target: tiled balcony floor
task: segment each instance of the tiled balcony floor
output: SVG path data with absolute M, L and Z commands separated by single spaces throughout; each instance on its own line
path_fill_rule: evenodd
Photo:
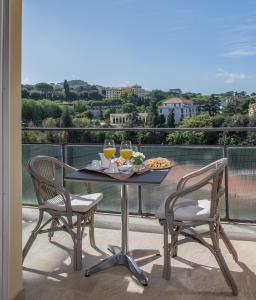
M 87 278 L 83 276 L 85 272 L 74 272 L 71 264 L 72 246 L 71 238 L 67 234 L 60 232 L 54 234 L 53 243 L 49 243 L 46 235 L 40 235 L 35 242 L 27 256 L 23 267 L 24 285 L 26 290 L 27 300 L 49 300 L 56 299 L 66 300 L 79 299 L 97 300 L 101 299 L 122 300 L 130 299 L 149 300 L 180 299 L 184 300 L 217 299 L 256 299 L 256 251 L 255 232 L 253 227 L 243 230 L 243 240 L 233 240 L 234 245 L 238 252 L 240 262 L 238 266 L 221 243 L 223 253 L 225 257 L 239 288 L 239 296 L 234 298 L 224 280 L 214 258 L 208 250 L 198 244 L 192 243 L 182 245 L 179 249 L 179 256 L 173 260 L 172 277 L 171 281 L 162 280 L 163 257 L 150 257 L 142 260 L 138 263 L 146 273 L 149 279 L 149 285 L 145 287 L 140 286 L 131 276 L 128 270 L 124 267 L 116 267 L 93 275 Z M 106 228 L 96 228 L 96 241 L 99 248 L 103 250 L 105 254 L 99 253 L 90 247 L 87 231 L 83 240 L 84 258 L 84 267 L 93 265 L 102 258 L 109 254 L 106 248 L 108 243 L 120 245 L 120 231 Z M 157 233 L 148 233 L 131 231 L 129 235 L 130 248 L 148 248 L 160 249 L 162 254 L 162 235 Z M 35 218 L 31 218 L 31 223 L 26 216 L 24 220 L 23 240 L 26 241 L 29 233 L 35 224 Z

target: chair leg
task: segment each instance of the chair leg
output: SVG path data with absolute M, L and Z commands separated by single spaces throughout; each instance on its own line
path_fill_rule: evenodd
M 97 248 L 95 241 L 94 226 L 94 214 L 92 214 L 92 215 L 89 222 L 89 234 L 90 244 L 92 248 Z
M 220 235 L 224 243 L 236 262 L 238 262 L 238 257 L 237 253 L 230 240 L 226 234 L 223 228 L 220 223 L 219 228 L 220 226 Z
M 175 231 L 177 232 L 177 234 L 173 234 L 172 237 L 171 245 L 175 245 L 176 246 L 172 246 L 170 250 L 171 256 L 173 258 L 177 257 L 178 253 L 178 246 L 174 244 L 176 244 L 177 243 L 179 234 L 178 233 L 180 228 L 178 226 Z
M 238 289 L 236 284 L 226 263 L 224 258 L 218 245 L 218 240 L 217 242 L 214 226 L 213 224 L 210 224 L 210 233 L 213 245 L 213 253 L 219 265 L 225 279 L 227 283 L 230 287 L 232 290 L 233 295 L 236 296 L 238 293 Z
M 77 230 L 74 241 L 74 271 L 80 271 L 82 268 L 82 240 L 81 223 L 81 215 L 77 215 Z
M 171 271 L 170 264 L 170 252 L 168 240 L 168 229 L 166 220 L 164 220 L 163 222 L 162 220 L 163 227 L 164 245 L 164 263 L 163 274 L 163 278 L 167 280 L 170 280 L 170 275 Z
M 54 235 L 54 229 L 57 225 L 58 223 L 56 219 L 53 219 L 50 226 L 50 230 L 48 234 L 48 238 L 51 243 L 51 240 Z
M 23 250 L 22 254 L 23 262 L 25 258 L 31 247 L 37 236 L 38 232 L 39 229 L 43 219 L 44 212 L 41 210 L 39 210 L 39 217 L 38 221 L 29 238 Z

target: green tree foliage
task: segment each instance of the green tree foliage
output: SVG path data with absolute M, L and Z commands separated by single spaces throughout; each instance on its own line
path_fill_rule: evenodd
M 47 83 L 43 82 L 39 83 L 38 82 L 35 86 L 35 89 L 41 92 L 41 93 L 44 97 L 48 97 L 52 94 L 53 90 L 53 86 Z
M 42 126 L 46 128 L 55 128 L 56 126 L 56 119 L 55 119 L 51 117 L 44 119 L 42 123 Z
M 159 114 L 161 115 L 158 115 L 158 121 L 157 119 L 158 127 L 165 127 L 165 120 L 166 122 L 165 117 L 163 114 Z
M 123 91 L 120 96 L 120 98 L 123 102 L 128 103 L 134 104 L 135 106 L 139 106 L 144 104 L 146 100 L 143 99 L 138 96 L 135 92 L 131 91 Z
M 111 114 L 116 112 L 115 108 L 110 108 L 106 109 L 103 113 L 103 119 L 107 122 L 109 122 L 110 117 L 110 113 Z
M 41 105 L 36 101 L 29 99 L 24 99 L 22 102 L 22 118 L 23 122 L 36 121 L 41 121 L 43 117 L 43 113 Z
M 73 104 L 74 112 L 81 113 L 85 111 L 87 111 L 88 107 L 88 105 L 86 101 L 82 100 L 77 100 L 79 101 L 73 101 Z
M 33 90 L 30 92 L 30 98 L 36 100 L 38 100 L 42 98 L 42 96 L 40 92 L 41 91 Z
M 22 98 L 25 99 L 30 97 L 30 94 L 28 89 L 26 88 L 22 88 Z
M 72 122 L 75 127 L 83 128 L 90 127 L 91 127 L 91 120 L 85 117 L 81 118 L 73 118 L 73 121 Z
M 167 137 L 167 141 L 172 144 L 206 144 L 210 142 L 212 141 L 210 140 L 216 137 L 212 137 L 210 133 L 198 132 L 192 132 L 188 131 L 186 132 L 176 132 L 170 133 Z M 183 119 L 179 126 L 181 128 L 200 128 L 204 127 L 211 128 L 213 127 L 213 117 L 209 116 L 209 114 L 200 114 L 202 115 L 192 116 L 193 117 Z
M 236 94 L 232 97 L 227 98 L 227 104 L 223 110 L 222 109 L 222 113 L 226 115 L 243 114 L 247 114 L 248 112 L 249 105 L 250 101 L 250 97 L 248 96 L 243 96 L 239 93 L 234 93 Z
M 158 125 L 158 118 L 157 105 L 157 101 L 155 100 L 151 100 L 151 101 L 148 114 L 147 123 L 148 126 L 154 128 L 152 127 L 157 127 Z
M 71 127 L 73 126 L 71 114 L 69 108 L 66 106 L 63 110 L 61 117 L 61 126 L 64 127 Z
M 210 95 L 212 96 L 206 97 L 206 98 L 203 105 L 203 111 L 208 113 L 210 116 L 214 116 L 218 114 L 220 111 L 220 107 L 221 103 L 220 99 L 216 96 L 214 95 Z
M 70 90 L 69 85 L 67 80 L 64 80 L 63 86 L 66 100 L 69 100 L 70 98 Z
M 150 97 L 157 102 L 166 98 L 168 94 L 165 92 L 161 90 L 155 89 L 156 90 L 152 90 L 151 94 L 150 92 Z
M 41 107 L 42 115 L 43 118 L 53 117 L 51 118 L 59 118 L 61 116 L 62 112 L 62 110 L 60 106 L 56 103 L 49 100 L 39 100 L 38 103 Z
M 124 125 L 124 127 L 129 128 L 137 127 L 141 127 L 143 126 L 143 122 L 141 121 L 137 112 L 135 111 L 131 113 L 130 114 L 127 121 Z M 124 139 L 126 140 L 130 140 L 134 143 L 138 143 L 138 136 L 137 132 L 130 131 L 128 132 L 124 132 Z
M 175 126 L 175 118 L 174 109 L 172 109 L 168 116 L 167 121 L 167 126 L 170 128 L 174 128 Z
M 124 103 L 122 107 L 122 112 L 124 113 L 128 113 L 137 112 L 138 110 L 137 111 L 137 106 L 135 104 L 129 103 Z

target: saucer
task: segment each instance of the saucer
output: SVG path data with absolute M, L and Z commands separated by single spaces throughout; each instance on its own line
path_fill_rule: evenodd
M 94 166 L 90 164 L 86 166 L 87 171 L 88 170 L 95 171 L 100 171 L 104 169 L 103 167 L 99 166 Z

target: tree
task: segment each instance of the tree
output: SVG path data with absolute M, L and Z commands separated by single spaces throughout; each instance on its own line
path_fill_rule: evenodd
M 42 111 L 42 115 L 43 119 L 50 117 L 55 118 L 55 119 L 60 117 L 62 114 L 62 110 L 60 106 L 56 103 L 49 100 L 39 100 L 38 103 L 41 107 Z
M 30 93 L 29 93 L 28 89 L 24 88 L 22 88 L 22 93 L 21 94 L 22 98 L 29 98 L 30 97 Z
M 175 118 L 174 109 L 172 109 L 168 116 L 167 121 L 167 126 L 170 128 L 174 128 L 175 126 Z
M 110 118 L 110 114 L 117 112 L 116 111 L 116 109 L 114 108 L 110 108 L 106 109 L 103 113 L 103 117 L 106 122 L 108 122 Z
M 152 128 L 157 127 L 158 123 L 158 117 L 157 106 L 157 102 L 156 100 L 152 100 L 150 104 L 148 117 L 147 120 L 147 125 Z
M 32 122 L 36 123 L 42 120 L 43 114 L 42 108 L 40 104 L 36 101 L 31 99 L 25 99 L 23 100 L 22 101 L 22 120 L 25 122 L 34 121 Z
M 133 112 L 131 113 L 130 113 L 125 124 L 124 123 L 124 127 L 128 128 L 137 127 L 141 126 L 142 124 L 141 119 L 140 121 L 139 116 L 137 112 Z
M 43 82 L 39 83 L 38 82 L 35 86 L 36 89 L 42 93 L 45 97 L 49 97 L 50 95 L 51 93 L 52 95 L 53 90 L 53 86 L 47 83 Z
M 186 131 L 184 132 L 176 132 L 170 133 L 167 137 L 167 141 L 172 144 L 210 144 L 215 142 L 216 144 L 216 135 L 215 133 L 211 135 L 210 133 L 202 132 L 190 132 Z M 194 116 L 193 116 L 189 118 L 185 118 L 180 124 L 179 127 L 182 128 L 204 128 L 202 127 L 212 128 L 213 126 L 213 117 L 212 117 L 208 114 L 202 114 Z
M 68 80 L 64 80 L 63 87 L 64 87 L 64 91 L 66 100 L 69 100 L 70 98 L 70 90 L 69 85 L 67 81 Z
M 158 117 L 158 122 L 157 122 L 159 127 L 164 127 L 165 125 L 165 120 L 166 122 L 165 117 L 163 114 L 160 114 Z
M 73 126 L 72 119 L 70 112 L 68 108 L 69 107 L 65 107 L 63 110 L 61 117 L 61 123 L 62 127 L 71 127 Z
M 221 103 L 220 99 L 216 96 L 212 94 L 210 97 L 206 98 L 205 102 L 203 106 L 203 110 L 206 112 L 208 112 L 210 116 L 213 116 L 219 113 L 220 111 L 220 107 Z
M 85 113 L 84 111 L 84 116 L 90 120 L 94 119 L 93 118 L 93 113 L 90 111 L 86 111 Z
M 37 100 L 41 99 L 41 95 L 40 91 L 34 90 L 33 89 L 30 93 L 30 98 L 36 100 Z
M 93 90 L 89 92 L 88 92 L 87 96 L 88 94 L 88 99 L 93 99 L 98 100 L 96 99 L 100 100 L 104 98 L 103 97 L 101 94 L 99 94 L 98 90 Z
M 136 105 L 134 106 L 139 106 L 143 104 L 143 99 L 142 99 L 133 91 L 123 91 L 120 95 L 120 99 L 122 100 L 126 103 L 130 103 Z
M 131 103 L 124 103 L 122 107 L 122 112 L 124 113 L 128 113 L 137 112 L 137 108 L 136 105 L 135 105 Z
M 248 96 L 242 96 L 238 93 L 237 93 L 232 97 L 231 97 L 227 100 L 227 104 L 223 110 L 222 109 L 222 113 L 226 115 L 243 114 L 247 114 L 248 112 L 249 105 L 250 101 L 250 97 Z
M 157 100 L 155 101 L 159 101 L 165 99 L 167 97 L 167 93 L 161 90 L 155 89 L 156 90 L 152 90 L 150 95 L 152 99 Z
M 89 119 L 85 117 L 81 118 L 75 118 L 73 119 L 73 123 L 75 127 L 86 128 L 84 127 L 89 127 L 91 126 L 91 122 L 90 119 Z
M 48 128 L 55 128 L 56 126 L 56 119 L 55 119 L 51 117 L 44 119 L 42 123 L 43 127 Z

